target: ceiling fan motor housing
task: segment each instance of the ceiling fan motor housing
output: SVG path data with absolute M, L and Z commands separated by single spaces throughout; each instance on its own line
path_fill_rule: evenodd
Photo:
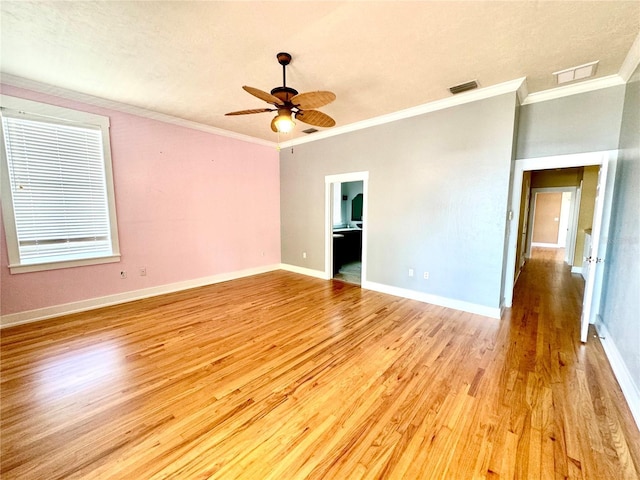
M 289 87 L 283 86 L 281 87 L 277 87 L 271 90 L 271 94 L 278 98 L 285 103 L 289 102 L 291 98 L 298 94 L 298 91 Z

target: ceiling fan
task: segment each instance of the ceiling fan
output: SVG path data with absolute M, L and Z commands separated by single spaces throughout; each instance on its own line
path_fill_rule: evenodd
M 275 108 L 250 109 L 226 113 L 226 116 L 251 114 L 276 111 L 278 112 L 271 123 L 271 128 L 274 132 L 289 133 L 295 126 L 294 118 L 308 124 L 321 127 L 331 127 L 335 126 L 335 120 L 329 116 L 315 109 L 331 103 L 337 97 L 334 93 L 327 91 L 317 91 L 299 94 L 297 90 L 286 86 L 286 66 L 290 63 L 292 58 L 290 54 L 281 51 L 276 57 L 283 68 L 283 85 L 272 89 L 269 93 L 253 87 L 243 86 L 244 90 L 258 98 L 274 106 Z

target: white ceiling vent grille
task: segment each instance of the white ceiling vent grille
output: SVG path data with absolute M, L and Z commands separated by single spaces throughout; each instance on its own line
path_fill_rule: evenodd
M 561 84 L 592 77 L 595 75 L 599 61 L 596 61 L 552 73 L 556 78 L 558 84 Z

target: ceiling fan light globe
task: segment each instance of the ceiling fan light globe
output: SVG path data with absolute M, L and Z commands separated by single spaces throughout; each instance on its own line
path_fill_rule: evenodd
M 280 114 L 275 118 L 274 124 L 279 133 L 290 133 L 293 129 L 295 127 L 295 123 L 289 114 Z

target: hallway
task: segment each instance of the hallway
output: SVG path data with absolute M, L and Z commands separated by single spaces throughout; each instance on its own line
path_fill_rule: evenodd
M 539 426 L 542 438 L 530 437 L 540 442 L 543 459 L 554 450 L 555 474 L 565 471 L 569 478 L 620 479 L 638 479 L 640 470 L 640 435 L 612 372 L 594 328 L 590 327 L 589 341 L 586 345 L 579 342 L 581 305 L 583 296 L 584 281 L 580 275 L 570 273 L 570 267 L 563 261 L 564 249 L 535 247 L 520 276 L 514 292 L 514 306 L 505 318 L 517 333 L 510 338 L 508 356 L 519 357 L 520 368 L 515 383 L 522 382 L 527 404 L 531 406 L 530 429 Z M 557 454 L 566 451 L 567 464 L 562 466 L 563 456 Z M 538 478 L 552 478 L 544 475 Z

